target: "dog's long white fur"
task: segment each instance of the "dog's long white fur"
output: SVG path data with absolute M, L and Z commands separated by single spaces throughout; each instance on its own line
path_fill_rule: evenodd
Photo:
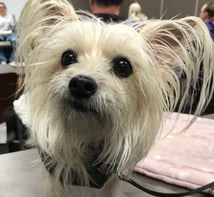
M 35 145 L 41 150 L 49 154 L 57 163 L 55 174 L 55 180 L 59 188 L 61 184 L 59 180 L 63 170 L 65 179 L 71 168 L 77 170 L 83 182 L 88 183 L 88 175 L 83 161 L 87 156 L 87 146 L 92 143 L 98 143 L 103 140 L 104 148 L 98 159 L 111 166 L 112 171 L 116 167 L 117 171 L 130 172 L 139 159 L 145 156 L 151 147 L 160 127 L 164 111 L 173 111 L 179 103 L 179 110 L 185 107 L 186 101 L 191 97 L 189 89 L 196 86 L 201 71 L 203 71 L 203 81 L 200 98 L 195 114 L 200 114 L 212 96 L 213 90 L 214 53 L 212 40 L 206 27 L 201 20 L 196 17 L 189 17 L 181 19 L 148 21 L 143 28 L 140 22 L 136 24 L 105 24 L 98 19 L 91 17 L 82 17 L 76 14 L 71 4 L 64 0 L 28 0 L 21 14 L 18 32 L 19 39 L 17 45 L 17 60 L 25 65 L 25 93 L 29 99 L 30 108 L 29 121 L 31 136 Z M 66 104 L 66 100 L 69 95 L 68 85 L 71 78 L 77 75 L 84 75 L 92 77 L 98 83 L 98 90 L 91 100 L 91 105 L 100 113 L 100 117 L 90 114 L 86 114 L 77 112 Z M 132 63 L 133 73 L 127 78 L 118 78 L 112 71 L 112 59 L 119 56 L 125 57 Z M 78 55 L 78 62 L 65 69 L 61 66 L 61 54 L 68 49 L 74 50 Z M 181 84 L 178 69 L 186 78 Z M 72 194 L 61 192 L 66 196 L 76 196 Z M 118 196 L 116 193 L 111 196 Z

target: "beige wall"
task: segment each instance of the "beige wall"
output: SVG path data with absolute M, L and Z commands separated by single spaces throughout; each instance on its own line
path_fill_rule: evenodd
M 164 11 L 166 11 L 166 18 L 171 18 L 176 16 L 181 17 L 187 16 L 194 15 L 195 5 L 195 0 L 164 0 Z
M 90 1 L 86 0 L 69 0 L 73 5 L 75 8 L 76 9 L 90 10 L 89 9 L 89 3 L 88 2 Z
M 160 18 L 161 14 L 161 2 L 165 2 L 163 4 L 163 10 L 164 16 L 163 14 L 162 18 L 167 19 L 175 17 L 181 17 L 193 15 L 196 13 L 198 15 L 200 8 L 205 2 L 210 1 L 208 0 L 158 0 L 138 0 L 138 1 L 141 5 L 143 9 L 143 12 L 150 18 Z M 89 7 L 88 0 L 71 0 L 71 1 L 76 9 L 90 10 L 89 9 Z M 125 1 L 121 8 L 121 15 L 125 17 L 127 17 L 128 11 L 128 7 L 131 3 L 135 1 L 136 0 L 125 0 Z M 197 7 L 197 1 L 198 3 L 198 9 L 196 9 Z

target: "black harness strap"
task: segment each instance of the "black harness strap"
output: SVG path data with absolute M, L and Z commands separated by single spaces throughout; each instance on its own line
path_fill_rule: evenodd
M 67 177 L 66 184 L 81 186 L 91 187 L 100 189 L 108 180 L 111 177 L 114 172 L 111 170 L 109 166 L 101 162 L 96 162 L 99 155 L 102 149 L 102 143 L 101 143 L 97 145 L 95 144 L 90 144 L 88 147 L 88 152 L 87 154 L 90 159 L 86 162 L 86 169 L 89 176 L 89 185 L 83 184 L 80 180 L 80 174 L 74 169 L 70 169 L 69 173 Z M 39 153 L 42 161 L 48 172 L 53 176 L 57 167 L 57 162 L 47 153 L 39 149 Z M 64 169 L 63 169 L 60 175 L 60 179 L 61 183 L 65 183 L 64 174 Z
M 120 180 L 124 181 L 129 183 L 135 187 L 147 193 L 157 197 L 182 197 L 190 195 L 194 195 L 195 194 L 200 193 L 206 190 L 214 187 L 214 182 L 212 182 L 208 184 L 203 186 L 196 189 L 185 192 L 177 193 L 163 193 L 154 191 L 147 188 L 139 184 L 132 179 L 125 175 L 119 173 L 117 174 Z

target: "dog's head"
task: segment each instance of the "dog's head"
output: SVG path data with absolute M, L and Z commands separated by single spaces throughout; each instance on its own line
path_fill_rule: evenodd
M 105 24 L 96 18 L 77 15 L 71 5 L 65 1 L 56 0 L 44 1 L 36 1 L 30 0 L 26 5 L 20 19 L 19 39 L 17 53 L 19 58 L 26 66 L 26 73 L 25 92 L 28 96 L 30 105 L 30 127 L 33 138 L 40 148 L 60 160 L 64 159 L 65 166 L 71 159 L 74 164 L 86 159 L 87 148 L 90 144 L 103 142 L 103 147 L 98 159 L 111 164 L 112 168 L 116 165 L 119 170 L 129 167 L 146 154 L 151 146 L 159 129 L 164 111 L 173 110 L 180 99 L 180 107 L 184 105 L 188 90 L 182 91 L 180 80 L 175 68 L 179 68 L 185 76 L 185 87 L 195 86 L 200 70 L 204 70 L 204 82 L 202 86 L 202 95 L 197 112 L 201 111 L 206 99 L 208 88 L 212 92 L 213 87 L 207 88 L 214 81 L 209 79 L 213 72 L 213 67 L 210 62 L 213 61 L 213 46 L 207 30 L 203 23 L 198 18 L 189 18 L 177 20 L 161 21 L 149 21 L 144 27 L 139 23 L 133 25 L 129 24 Z

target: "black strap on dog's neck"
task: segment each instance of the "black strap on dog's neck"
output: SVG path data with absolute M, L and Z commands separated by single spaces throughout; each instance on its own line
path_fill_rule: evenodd
M 177 193 L 163 193 L 154 191 L 147 188 L 139 184 L 132 179 L 125 175 L 118 173 L 117 175 L 119 178 L 121 180 L 129 183 L 135 187 L 147 193 L 157 197 L 182 197 L 190 195 L 194 195 L 195 194 L 200 193 L 206 190 L 214 187 L 214 182 L 212 182 L 208 184 L 203 186 L 196 189 L 185 192 Z
M 66 182 L 68 184 L 79 186 L 84 186 L 96 188 L 100 189 L 108 180 L 116 170 L 111 170 L 110 165 L 106 164 L 103 163 L 105 162 L 96 162 L 99 155 L 103 148 L 103 143 L 98 143 L 100 144 L 92 144 L 88 145 L 87 150 L 87 155 L 90 159 L 89 158 L 87 162 L 85 162 L 87 172 L 89 176 L 89 185 L 86 185 L 80 181 L 80 174 L 74 169 L 70 169 Z M 47 170 L 50 174 L 54 176 L 55 171 L 57 167 L 57 163 L 54 159 L 54 158 L 50 156 L 47 152 L 41 151 L 39 148 L 39 153 L 42 161 Z M 60 175 L 60 179 L 61 183 L 64 183 L 64 169 L 63 169 Z

